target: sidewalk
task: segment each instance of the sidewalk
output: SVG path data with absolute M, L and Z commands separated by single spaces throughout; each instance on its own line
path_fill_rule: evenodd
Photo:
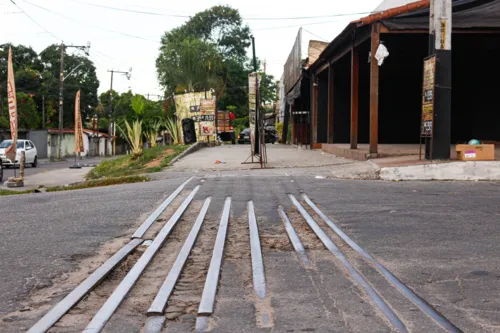
M 65 168 L 49 170 L 47 169 L 35 174 L 25 176 L 24 187 L 18 188 L 8 188 L 6 185 L 7 178 L 15 176 L 13 169 L 8 169 L 4 170 L 4 180 L 3 184 L 0 184 L 0 189 L 18 190 L 21 191 L 37 188 L 42 186 L 47 187 L 62 186 L 85 181 L 85 175 L 90 171 L 91 167 L 83 167 L 80 169 L 70 169 L 67 167 Z M 19 170 L 15 170 L 17 175 Z

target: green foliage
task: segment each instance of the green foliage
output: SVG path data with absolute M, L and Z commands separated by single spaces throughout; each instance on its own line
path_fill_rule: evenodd
M 16 92 L 30 94 L 36 106 L 35 110 L 41 118 L 42 102 L 44 96 L 46 109 L 57 110 L 59 103 L 60 45 L 50 45 L 38 55 L 31 47 L 12 45 L 13 62 L 16 84 Z M 84 119 L 93 108 L 97 107 L 97 91 L 99 84 L 93 63 L 86 57 L 70 54 L 65 54 L 65 68 L 64 111 L 64 127 L 71 127 L 74 122 L 74 106 L 76 91 L 81 90 L 82 115 Z M 0 97 L 4 103 L 0 103 L 0 114 L 6 113 L 7 61 L 9 44 L 2 44 L 0 48 L 0 71 Z M 46 123 L 49 128 L 58 126 L 58 114 L 53 112 L 50 115 L 47 111 Z M 36 117 L 26 120 L 24 125 L 20 114 L 20 126 L 28 126 L 32 128 L 36 128 Z
M 279 86 L 278 84 L 277 86 L 277 81 L 275 80 L 273 75 L 269 75 L 265 73 L 259 73 L 261 77 L 260 86 L 260 95 L 261 103 L 266 104 L 264 103 L 269 103 L 273 102 L 277 100 L 277 93 Z
M 153 148 L 145 149 L 143 155 L 137 158 L 134 158 L 129 155 L 113 159 L 103 161 L 89 172 L 87 175 L 87 179 L 97 179 L 115 177 L 120 177 L 147 173 L 158 172 L 163 168 L 167 166 L 170 161 L 189 147 L 189 145 L 177 145 L 175 146 L 158 146 Z M 152 166 L 149 164 L 153 162 L 159 162 Z
M 243 61 L 246 57 L 246 49 L 251 45 L 250 30 L 248 26 L 244 26 L 239 11 L 228 6 L 223 6 L 219 5 L 198 13 L 193 16 L 190 20 L 180 27 L 172 30 L 170 33 L 166 33 L 164 37 L 172 37 L 176 39 L 181 40 L 193 37 L 216 46 L 220 54 L 225 58 L 236 58 Z
M 121 126 L 117 125 L 117 127 L 122 134 L 123 137 L 127 140 L 129 144 L 132 149 L 132 153 L 135 158 L 139 157 L 143 154 L 142 141 L 142 122 L 136 119 L 133 123 L 131 127 L 127 120 L 123 120 L 126 127 L 126 133 Z
M 109 121 L 108 119 L 103 117 L 104 118 L 99 118 L 98 124 L 98 128 L 101 130 L 108 130 L 109 128 Z
M 41 128 L 41 115 L 36 111 L 37 107 L 34 101 L 28 94 L 24 93 L 16 93 L 17 101 L 18 123 L 18 127 L 22 129 L 37 129 Z
M 221 62 L 216 49 L 212 44 L 191 37 L 183 40 L 172 38 L 166 35 L 162 39 L 162 45 L 160 49 L 160 54 L 156 63 L 159 81 L 169 95 L 175 92 L 185 91 L 200 91 L 211 88 L 217 89 L 221 87 L 221 82 L 217 74 L 217 69 Z
M 173 118 L 167 118 L 165 121 L 165 126 L 172 139 L 174 145 L 178 145 L 180 141 L 180 134 L 178 126 L 178 122 Z
M 0 115 L 0 129 L 6 129 L 10 128 L 10 124 L 9 119 L 7 115 Z
M 145 106 L 146 104 L 146 99 L 141 95 L 136 95 L 132 97 L 131 102 L 131 106 L 135 113 L 136 119 L 138 119 L 143 115 Z

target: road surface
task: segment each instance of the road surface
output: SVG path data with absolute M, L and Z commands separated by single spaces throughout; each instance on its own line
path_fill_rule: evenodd
M 239 175 L 233 174 L 222 177 L 208 172 L 194 178 L 146 233 L 143 239 L 153 239 L 194 187 L 200 184 L 200 189 L 156 256 L 105 327 L 105 332 L 141 332 L 147 320 L 146 313 L 174 262 L 206 198 L 211 196 L 212 200 L 199 235 L 167 305 L 162 332 L 189 332 L 194 330 L 197 312 L 206 279 L 225 198 L 232 197 L 228 232 L 213 314 L 207 318 L 211 332 L 398 332 L 394 325 L 337 257 L 326 248 L 290 201 L 288 194 L 292 194 L 307 208 L 300 194 L 305 193 L 356 242 L 453 324 L 464 332 L 498 332 L 500 328 L 500 235 L 499 183 L 403 182 L 359 181 L 316 179 L 312 176 Z M 178 177 L 174 179 L 68 192 L 5 197 L 0 200 L 2 244 L 1 273 L 0 332 L 18 332 L 30 327 L 102 263 L 128 241 L 136 229 L 157 206 L 188 177 Z M 308 209 L 314 219 L 357 271 L 363 276 L 395 313 L 408 332 L 447 332 L 410 301 L 378 272 L 375 266 L 364 260 Z M 54 326 L 50 332 L 81 332 L 148 247 L 140 246 L 93 291 Z M 248 203 L 251 199 L 254 203 L 263 261 L 266 297 L 261 300 L 254 290 L 249 230 Z M 277 210 L 279 204 L 283 207 L 304 246 L 311 265 L 305 265 L 293 248 Z

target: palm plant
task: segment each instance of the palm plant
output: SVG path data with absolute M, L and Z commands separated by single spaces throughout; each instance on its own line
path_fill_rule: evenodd
M 177 121 L 173 118 L 167 118 L 165 121 L 165 126 L 171 137 L 172 137 L 173 143 L 175 145 L 179 144 L 180 140 L 180 135 Z
M 123 120 L 126 127 L 126 132 L 123 127 L 117 124 L 117 128 L 118 128 L 122 135 L 127 141 L 132 149 L 132 153 L 134 158 L 138 158 L 138 157 L 142 156 L 143 152 L 142 139 L 142 121 L 138 120 L 134 120 L 131 127 L 127 120 Z
M 150 142 L 150 146 L 152 147 L 156 147 L 156 139 L 159 131 L 162 126 L 162 121 L 158 120 L 148 125 L 145 131 L 145 135 L 146 139 Z

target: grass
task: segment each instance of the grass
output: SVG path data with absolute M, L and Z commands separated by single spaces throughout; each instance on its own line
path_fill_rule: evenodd
M 14 195 L 21 194 L 27 194 L 34 193 L 35 190 L 33 188 L 32 190 L 18 191 L 10 190 L 0 189 L 0 196 Z
M 46 190 L 48 192 L 54 192 L 83 189 L 113 185 L 124 184 L 142 182 L 150 181 L 151 179 L 145 176 L 136 176 L 119 177 L 115 178 L 107 178 L 96 180 L 91 180 L 76 184 L 67 186 L 48 187 Z M 0 196 L 27 194 L 34 193 L 36 189 L 32 189 L 23 191 L 4 190 L 0 190 Z
M 88 173 L 87 180 L 106 178 L 130 176 L 141 174 L 158 172 L 167 166 L 171 160 L 187 149 L 190 145 L 176 145 L 174 146 L 159 146 L 147 149 L 145 149 L 143 154 L 140 158 L 135 159 L 130 155 L 120 157 L 115 159 L 103 161 Z

